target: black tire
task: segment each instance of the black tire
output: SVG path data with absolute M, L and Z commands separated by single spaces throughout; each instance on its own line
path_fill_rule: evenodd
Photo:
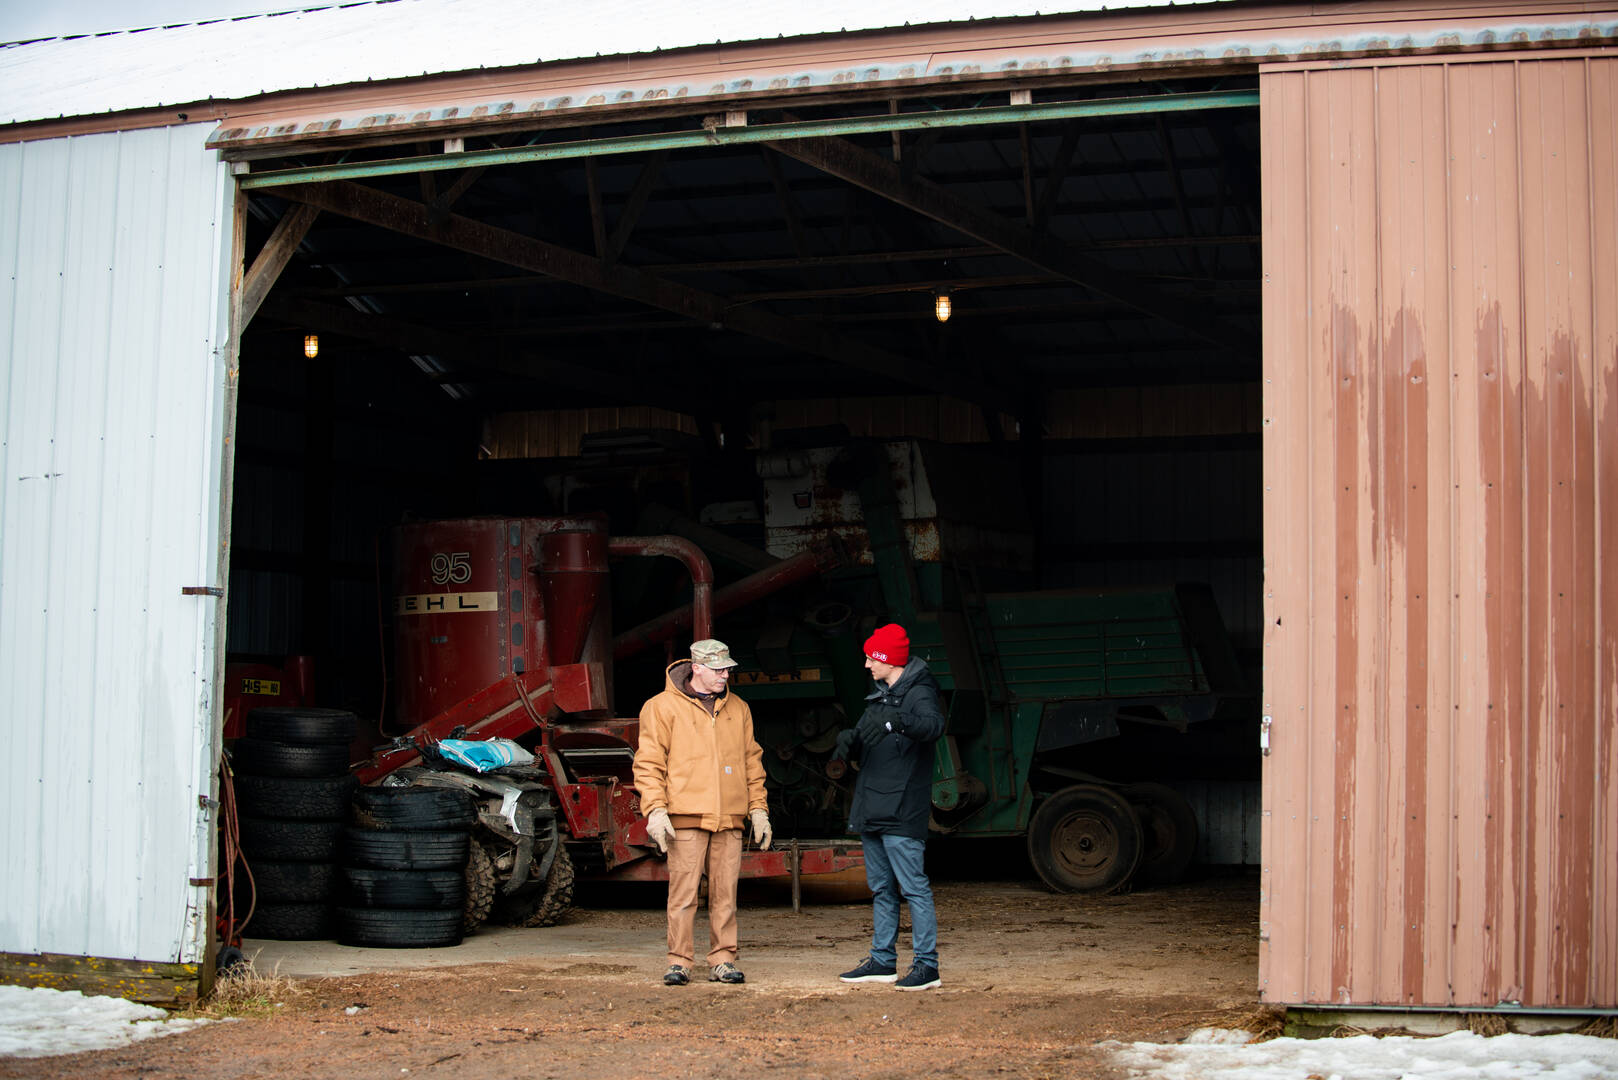
M 1136 879 L 1151 884 L 1170 884 L 1182 881 L 1194 858 L 1199 840 L 1199 829 L 1194 809 L 1182 793 L 1162 783 L 1145 782 L 1125 786 L 1121 792 L 1136 810 L 1142 824 L 1144 845 L 1141 863 L 1136 872 Z
M 250 737 L 236 739 L 231 751 L 232 761 L 236 772 L 247 775 L 285 777 L 337 777 L 347 773 L 349 762 L 348 745 L 327 744 L 312 746 L 291 746 L 272 741 Z
M 251 737 L 297 746 L 340 745 L 346 748 L 355 737 L 358 728 L 356 715 L 346 710 L 308 707 L 267 706 L 251 710 L 246 717 L 246 734 Z
M 216 956 L 215 966 L 216 976 L 228 976 L 234 974 L 238 968 L 246 970 L 250 963 L 241 949 L 233 945 L 225 945 L 220 948 Z
M 338 941 L 344 945 L 416 948 L 451 946 L 459 944 L 463 936 L 461 911 L 452 909 L 434 910 L 412 910 L 342 907 L 338 909 Z
M 463 913 L 466 896 L 466 880 L 463 873 L 455 870 L 385 870 L 361 867 L 348 867 L 343 870 L 346 902 L 352 906 L 371 908 L 440 910 L 448 908 Z
M 238 819 L 241 849 L 250 866 L 260 861 L 333 862 L 337 860 L 345 826 L 339 821 L 291 821 L 243 816 Z
M 335 876 L 334 865 L 330 862 L 298 862 L 254 861 L 250 866 L 258 903 L 325 903 L 330 901 Z
M 353 776 L 344 776 L 307 778 L 241 775 L 234 778 L 234 787 L 240 811 L 251 816 L 292 820 L 314 820 L 343 821 L 348 814 L 350 800 L 358 782 Z
M 470 839 L 466 831 L 409 832 L 405 831 L 371 830 L 350 826 L 345 831 L 348 865 L 368 868 L 398 870 L 425 870 L 442 869 L 463 870 L 468 860 Z
M 569 854 L 565 847 L 559 847 L 552 865 L 550 875 L 543 884 L 524 891 L 515 896 L 503 898 L 496 903 L 496 917 L 509 925 L 527 927 L 542 927 L 554 925 L 564 917 L 572 905 L 575 881 L 575 870 Z
M 334 921 L 331 906 L 320 903 L 302 903 L 298 904 L 257 904 L 244 930 L 245 936 L 282 940 L 305 940 L 330 939 L 334 933 Z
M 469 933 L 479 928 L 488 920 L 494 905 L 496 883 L 494 865 L 487 848 L 474 837 L 469 846 L 469 858 L 464 872 L 465 896 L 463 926 L 464 931 Z
M 1139 864 L 1144 844 L 1141 825 L 1135 810 L 1121 794 L 1099 785 L 1080 784 L 1065 788 L 1050 796 L 1035 812 L 1027 833 L 1028 855 L 1037 874 L 1052 889 L 1059 892 L 1107 893 L 1126 887 Z
M 366 829 L 402 831 L 432 831 L 468 829 L 476 819 L 476 805 L 471 793 L 463 789 L 425 786 L 404 787 L 361 787 L 353 793 L 351 815 L 352 824 Z

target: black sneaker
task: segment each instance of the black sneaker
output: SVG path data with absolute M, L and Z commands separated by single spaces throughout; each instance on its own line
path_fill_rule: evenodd
M 868 956 L 855 968 L 839 975 L 841 981 L 849 983 L 871 982 L 894 983 L 898 978 L 895 966 L 881 964 Z
M 929 965 L 918 963 L 912 966 L 907 974 L 895 983 L 896 988 L 901 990 L 914 991 L 925 990 L 938 987 L 942 983 L 937 968 Z
M 670 986 L 683 986 L 689 983 L 689 969 L 677 964 L 669 967 L 663 978 L 664 984 Z
M 724 962 L 710 969 L 709 980 L 729 984 L 740 984 L 745 982 L 745 975 L 733 963 Z

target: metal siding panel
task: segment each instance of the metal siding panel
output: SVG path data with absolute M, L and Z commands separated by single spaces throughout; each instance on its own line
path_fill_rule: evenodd
M 207 875 L 212 853 L 210 822 L 198 799 L 209 792 L 217 747 L 210 694 L 218 600 L 180 595 L 184 586 L 216 584 L 228 291 L 228 179 L 199 126 L 0 147 L 0 175 L 12 175 L 0 212 L 25 222 L 9 262 L 17 268 L 16 318 L 5 352 L 9 369 L 0 576 L 0 702 L 14 754 L 42 771 L 8 787 L 5 860 L 15 870 L 0 887 L 0 949 L 169 961 L 200 960 L 208 938 L 205 891 L 187 880 Z
M 1265 1001 L 1303 1001 L 1310 956 L 1308 936 L 1309 844 L 1310 652 L 1312 617 L 1310 578 L 1313 514 L 1309 462 L 1312 416 L 1309 406 L 1310 327 L 1307 266 L 1300 249 L 1308 228 L 1309 128 L 1305 97 L 1310 75 L 1289 72 L 1261 80 L 1261 182 L 1263 189 L 1263 533 L 1264 539 L 1263 712 L 1272 722 L 1269 755 L 1263 759 L 1259 972 L 1259 994 Z
M 64 142 L 9 152 L 20 164 L 18 185 L 7 192 L 18 221 L 13 319 L 10 336 L 5 430 L 6 470 L 0 478 L 6 492 L 0 528 L 0 690 L 6 694 L 4 716 L 9 751 L 18 762 L 45 762 L 47 724 L 44 634 L 49 627 L 49 580 L 39 569 L 49 564 L 52 455 L 49 418 L 54 407 L 57 322 L 62 305 L 62 222 L 65 216 L 69 154 Z M 38 940 L 53 912 L 47 892 L 39 887 L 52 829 L 41 784 L 6 784 L 5 864 L 9 870 L 0 907 L 0 934 L 5 942 Z
M 1596 648 L 1592 713 L 1608 722 L 1597 724 L 1594 751 L 1586 767 L 1594 774 L 1592 816 L 1595 831 L 1590 851 L 1595 904 L 1592 932 L 1591 1000 L 1618 1003 L 1618 856 L 1618 769 L 1618 701 L 1618 500 L 1613 494 L 1618 484 L 1618 63 L 1603 62 L 1590 65 L 1591 168 L 1593 267 L 1591 278 L 1593 310 L 1592 357 L 1595 370 L 1594 477 L 1596 500 Z
M 1516 113 L 1513 66 L 1488 64 L 1449 68 L 1450 108 L 1452 308 L 1457 326 L 1471 322 L 1470 337 L 1458 331 L 1452 348 L 1455 551 L 1452 596 L 1455 775 L 1454 834 L 1454 915 L 1448 965 L 1452 998 L 1459 1002 L 1498 1001 L 1517 977 L 1513 947 L 1516 905 L 1503 906 L 1517 856 L 1513 773 L 1520 759 L 1510 732 L 1515 712 L 1508 686 L 1520 669 L 1507 667 L 1499 658 L 1519 652 L 1518 577 L 1504 578 L 1505 567 L 1520 566 L 1521 520 L 1512 528 L 1506 517 L 1520 453 L 1515 371 L 1520 370 L 1520 304 L 1517 237 Z
M 1526 859 L 1525 997 L 1557 1006 L 1582 999 L 1588 984 L 1592 894 L 1590 867 L 1583 855 L 1592 842 L 1592 776 L 1585 766 L 1593 757 L 1595 723 L 1592 711 L 1594 599 L 1594 492 L 1590 475 L 1592 405 L 1589 182 L 1586 62 L 1538 62 L 1521 66 L 1524 283 L 1526 344 L 1527 519 L 1546 526 L 1529 529 L 1529 780 L 1531 787 Z
M 1330 952 L 1329 1000 L 1350 1001 L 1357 990 L 1353 974 L 1366 968 L 1377 913 L 1372 901 L 1381 864 L 1376 854 L 1384 832 L 1376 797 L 1382 738 L 1373 682 L 1382 627 L 1375 601 L 1382 557 L 1376 509 L 1381 496 L 1377 471 L 1381 418 L 1374 406 L 1377 354 L 1373 331 L 1377 301 L 1376 256 L 1378 235 L 1374 71 L 1355 71 L 1346 79 L 1313 81 L 1311 105 L 1328 119 L 1322 138 L 1320 209 L 1335 219 L 1321 277 L 1314 282 L 1333 379 L 1321 401 L 1329 401 L 1330 445 L 1321 444 L 1321 473 L 1333 501 L 1332 602 L 1335 608 L 1336 637 L 1317 646 L 1334 654 L 1334 739 L 1315 756 L 1331 795 L 1332 853 L 1323 892 L 1330 898 L 1330 924 L 1327 930 Z M 1327 574 L 1318 576 L 1317 591 L 1328 586 Z
M 1429 612 L 1436 610 L 1447 625 L 1448 539 L 1448 266 L 1446 167 L 1442 156 L 1426 152 L 1427 147 L 1443 145 L 1446 131 L 1443 70 L 1435 65 L 1378 72 L 1379 177 L 1382 229 L 1379 335 L 1382 357 L 1379 395 L 1385 418 L 1380 512 L 1386 539 L 1385 583 L 1380 593 L 1387 642 L 1380 661 L 1379 707 L 1386 717 L 1384 808 L 1387 850 L 1374 998 L 1380 1003 L 1409 1003 L 1448 997 L 1442 967 L 1434 968 L 1430 935 L 1447 936 L 1446 879 L 1430 869 L 1448 864 L 1449 737 L 1445 633 L 1433 633 Z M 1434 689 L 1440 687 L 1439 722 L 1433 722 Z M 1432 583 L 1439 583 L 1440 598 L 1433 600 Z
M 1262 77 L 1265 207 L 1265 705 L 1277 719 L 1266 769 L 1260 988 L 1267 1001 L 1456 1006 L 1613 1007 L 1615 945 L 1614 647 L 1613 406 L 1618 394 L 1618 239 L 1614 235 L 1614 60 L 1581 58 L 1275 74 Z

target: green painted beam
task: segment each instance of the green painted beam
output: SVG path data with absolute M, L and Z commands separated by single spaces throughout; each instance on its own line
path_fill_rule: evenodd
M 239 184 L 246 189 L 522 163 L 676 149 L 745 145 L 774 141 L 874 133 L 1233 108 L 1258 107 L 1258 90 L 1243 90 L 990 107 L 851 118 L 839 118 L 754 126 L 720 127 L 695 131 L 650 134 L 541 145 L 270 171 L 242 176 Z

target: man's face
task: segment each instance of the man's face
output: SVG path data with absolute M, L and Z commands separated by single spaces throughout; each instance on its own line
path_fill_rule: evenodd
M 891 686 L 894 680 L 903 669 L 899 666 L 892 665 L 867 656 L 864 664 L 865 668 L 871 672 L 873 678 L 877 681 L 885 683 Z
M 691 682 L 693 689 L 700 693 L 709 694 L 719 693 L 726 686 L 731 667 L 712 668 L 693 662 Z

